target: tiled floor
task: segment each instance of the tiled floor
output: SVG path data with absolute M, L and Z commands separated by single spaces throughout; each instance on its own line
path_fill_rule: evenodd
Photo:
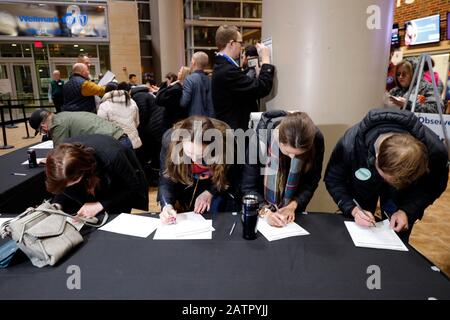
M 431 206 L 427 209 L 423 219 L 415 225 L 413 231 L 410 241 L 413 246 L 443 271 L 450 276 L 450 222 L 449 218 L 450 212 L 450 186 L 443 195 Z M 25 134 L 25 129 L 23 124 L 19 124 L 19 127 L 15 129 L 7 129 L 8 144 L 14 145 L 15 149 L 0 150 L 0 156 L 7 153 L 30 144 L 40 141 L 40 136 L 32 139 L 22 139 Z M 160 210 L 156 203 L 156 188 L 151 188 L 149 192 L 150 202 L 150 212 L 156 212 Z M 3 140 L 0 141 L 1 146 Z

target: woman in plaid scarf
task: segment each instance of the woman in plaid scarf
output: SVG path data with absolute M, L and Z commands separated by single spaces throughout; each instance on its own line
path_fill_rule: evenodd
M 263 143 L 267 146 L 267 159 L 266 164 L 247 164 L 244 169 L 242 189 L 244 195 L 251 194 L 255 195 L 275 210 L 268 210 L 268 222 L 273 226 L 281 227 L 295 220 L 295 212 L 300 212 L 305 210 L 317 187 L 321 177 L 324 148 L 324 142 L 322 134 L 307 114 L 303 112 L 294 112 L 286 115 L 270 134 L 271 140 Z

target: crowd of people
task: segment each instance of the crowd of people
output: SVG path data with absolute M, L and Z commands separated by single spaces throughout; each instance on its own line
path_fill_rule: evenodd
M 255 195 L 262 205 L 260 214 L 266 216 L 271 225 L 281 227 L 293 221 L 298 213 L 305 210 L 320 182 L 324 155 L 324 136 L 305 112 L 268 111 L 264 113 L 256 128 L 252 128 L 249 144 L 238 140 L 236 132 L 248 132 L 251 113 L 259 111 L 259 100 L 271 92 L 276 67 L 270 63 L 270 50 L 262 44 L 244 48 L 242 35 L 235 26 L 220 26 L 216 33 L 217 52 L 211 76 L 205 73 L 210 60 L 205 52 L 195 52 L 189 67 L 181 66 L 178 74 L 170 73 L 159 86 L 148 74 L 140 86 L 135 74 L 129 74 L 129 82 L 112 82 L 103 87 L 90 80 L 88 57 L 82 57 L 74 66 L 69 80 L 65 84 L 55 70 L 50 94 L 57 112 L 40 109 L 31 114 L 30 126 L 54 141 L 55 148 L 46 159 L 47 190 L 55 195 L 53 201 L 64 210 L 73 210 L 82 216 L 91 217 L 104 210 L 112 213 L 129 212 L 133 208 L 148 210 L 148 186 L 152 183 L 150 167 L 159 170 L 157 182 L 162 222 L 169 223 L 176 221 L 176 212 L 191 211 L 201 214 L 205 212 L 237 211 L 243 195 Z M 343 214 L 354 219 L 361 226 L 370 227 L 375 221 L 375 211 L 379 199 L 382 211 L 389 216 L 392 228 L 407 240 L 415 221 L 421 218 L 425 209 L 446 189 L 448 177 L 448 155 L 445 145 L 408 110 L 401 110 L 406 102 L 404 97 L 410 86 L 415 66 L 414 61 L 406 60 L 396 66 L 395 87 L 390 92 L 394 108 L 375 109 L 369 112 L 362 121 L 350 128 L 335 146 L 327 166 L 324 179 L 327 189 Z M 421 80 L 416 111 L 437 113 L 442 104 L 430 93 L 429 76 Z M 250 155 L 254 149 L 265 155 L 265 161 L 253 162 Z M 245 161 L 239 161 L 237 154 L 243 150 Z M 355 200 L 362 205 L 363 211 L 355 205 Z

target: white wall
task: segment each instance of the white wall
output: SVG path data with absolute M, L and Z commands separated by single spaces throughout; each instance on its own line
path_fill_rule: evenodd
M 302 110 L 308 113 L 321 130 L 325 137 L 324 171 L 328 162 L 329 157 L 337 141 L 348 127 L 359 121 L 372 108 L 382 106 L 389 56 L 391 32 L 394 12 L 393 0 L 267 0 L 263 0 L 263 38 L 272 37 L 274 63 L 277 69 L 275 86 L 272 99 L 266 104 L 268 109 Z M 309 211 L 332 212 L 337 209 L 322 182 L 308 208 Z M 374 5 L 379 9 L 380 29 L 369 30 L 367 22 L 371 14 L 367 14 L 368 7 Z
M 269 109 L 282 107 L 291 110 L 300 108 L 308 112 L 317 124 L 351 124 L 357 121 L 371 108 L 381 105 L 389 56 L 389 48 L 393 16 L 393 0 L 318 0 L 314 1 L 306 0 L 263 0 L 263 39 L 269 36 L 273 39 L 274 62 L 277 68 L 277 96 L 267 104 Z M 376 5 L 380 8 L 381 30 L 369 30 L 367 26 L 369 16 L 366 12 L 369 5 Z

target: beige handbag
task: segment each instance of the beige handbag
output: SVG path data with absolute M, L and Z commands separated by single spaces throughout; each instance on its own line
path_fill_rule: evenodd
M 19 247 L 30 259 L 33 265 L 40 267 L 48 265 L 54 265 L 73 248 L 82 242 L 83 238 L 77 228 L 69 221 L 75 217 L 57 209 L 52 203 L 46 201 L 36 208 L 30 208 L 15 218 L 5 222 L 0 227 L 0 233 L 3 239 L 8 235 L 17 243 Z M 104 225 L 108 218 L 106 212 L 103 221 L 99 224 L 92 224 L 98 220 L 95 218 L 86 219 L 77 217 L 77 219 L 82 221 L 84 224 L 95 227 L 100 227 Z

